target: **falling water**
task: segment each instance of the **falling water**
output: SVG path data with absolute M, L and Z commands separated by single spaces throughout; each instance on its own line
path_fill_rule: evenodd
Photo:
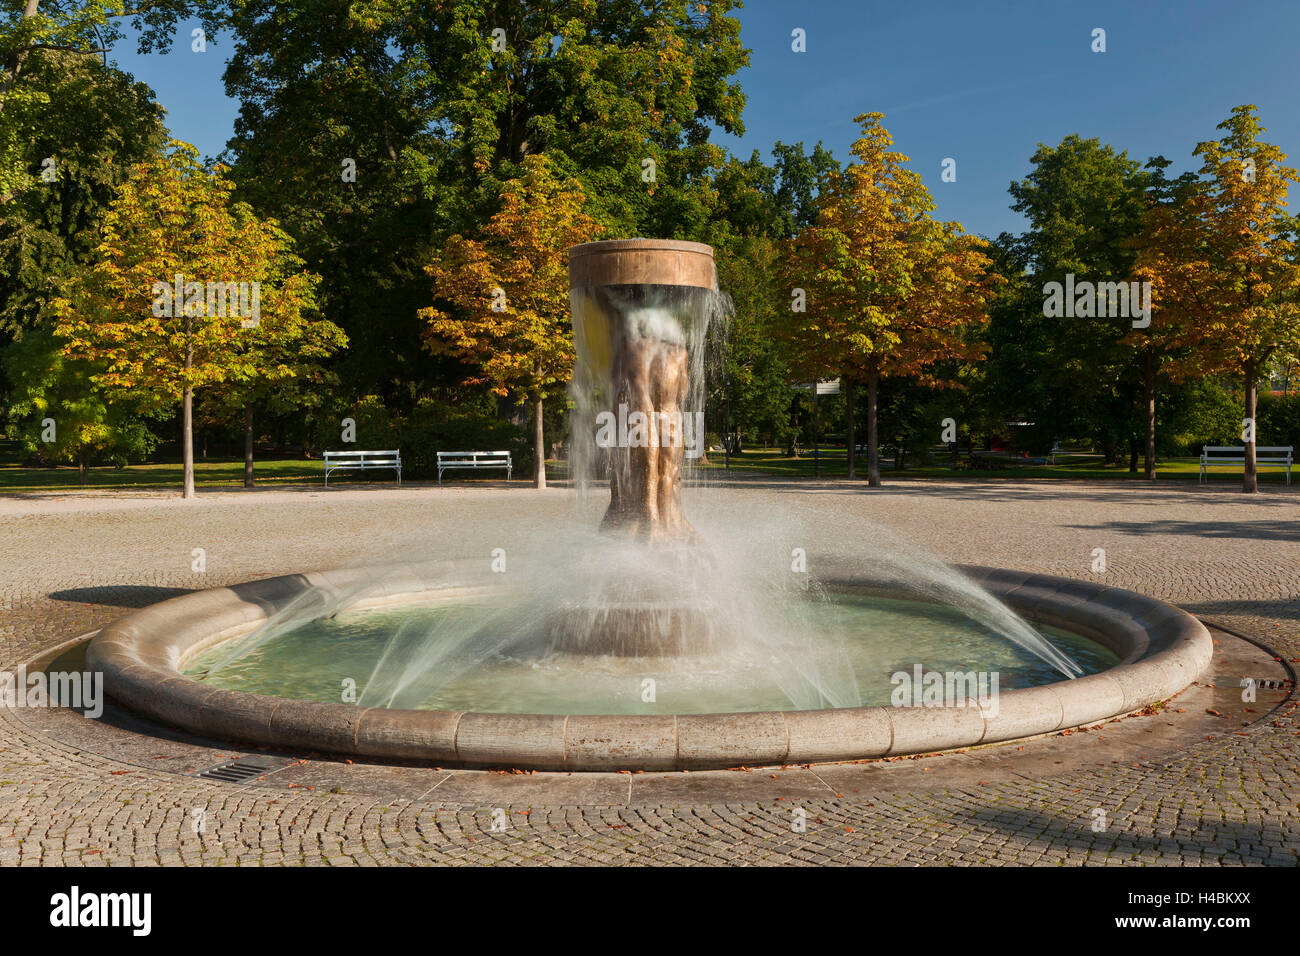
M 627 673 L 704 670 L 721 674 L 759 674 L 797 709 L 858 706 L 864 697 L 847 652 L 855 635 L 825 624 L 834 601 L 813 574 L 792 573 L 787 556 L 802 534 L 776 515 L 750 513 L 721 523 L 706 510 L 699 531 L 687 518 L 680 495 L 688 475 L 698 484 L 697 452 L 704 449 L 703 411 L 732 309 L 729 298 L 711 289 L 658 285 L 607 285 L 570 291 L 577 358 L 570 393 L 574 412 L 569 465 L 579 493 L 574 525 L 551 529 L 540 551 L 514 560 L 510 575 L 489 575 L 479 566 L 474 594 L 432 621 L 416 616 L 395 625 L 361 690 L 363 706 L 416 707 L 450 685 L 471 679 L 490 662 L 507 661 L 530 668 L 595 666 Z M 991 633 L 1036 655 L 1070 678 L 1081 669 L 1018 616 L 961 574 L 913 548 L 871 540 L 874 532 L 827 543 L 831 553 L 854 564 L 851 579 L 888 581 L 890 588 L 958 609 Z M 208 667 L 209 676 L 313 619 L 326 617 L 384 590 L 379 568 L 374 578 L 339 590 L 311 589 Z M 589 518 L 604 480 L 610 484 L 609 504 L 597 528 Z
M 637 470 L 675 456 L 679 467 L 694 477 L 705 439 L 704 420 L 709 372 L 718 369 L 720 348 L 730 322 L 732 305 L 728 296 L 711 289 L 657 285 L 621 285 L 574 288 L 570 294 L 577 359 L 569 392 L 572 406 L 570 469 L 581 496 L 591 495 L 595 479 L 604 478 L 625 489 L 638 484 Z M 681 454 L 650 456 L 640 450 L 599 443 L 598 417 L 602 412 L 620 424 L 626 414 L 665 413 L 681 421 Z M 683 523 L 678 489 L 668 489 L 654 496 L 656 506 L 666 506 L 674 513 L 658 515 L 648 523 L 669 526 Z M 671 441 L 672 437 L 659 435 L 660 441 Z M 625 510 L 640 503 L 623 503 Z

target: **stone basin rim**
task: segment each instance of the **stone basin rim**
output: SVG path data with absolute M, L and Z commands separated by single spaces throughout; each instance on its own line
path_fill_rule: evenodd
M 715 253 L 711 245 L 694 241 L 644 238 L 626 238 L 624 239 L 598 240 L 569 247 L 568 254 L 570 259 L 586 256 L 620 252 L 639 252 L 662 251 L 696 254 L 712 258 Z
M 1177 694 L 1205 671 L 1214 652 L 1210 634 L 1198 620 L 1181 609 L 1134 592 L 1071 578 L 961 565 L 966 575 L 1031 621 L 1065 628 L 1111 648 L 1121 663 L 1093 675 L 1000 693 L 996 716 L 972 707 L 867 707 L 803 711 L 645 715 L 554 715 L 388 709 L 280 698 L 210 687 L 180 673 L 185 661 L 208 647 L 250 631 L 311 586 L 340 590 L 377 577 L 373 567 L 288 575 L 177 596 L 136 612 L 100 630 L 87 649 L 87 667 L 104 673 L 106 692 L 128 708 L 192 733 L 260 745 L 379 759 L 414 760 L 444 766 L 562 771 L 697 770 L 832 762 L 929 753 L 1014 740 L 1090 724 L 1137 711 Z M 446 563 L 397 567 L 375 581 L 358 606 L 408 602 L 456 587 L 445 579 Z M 825 581 L 834 590 L 892 594 L 889 584 L 841 573 Z

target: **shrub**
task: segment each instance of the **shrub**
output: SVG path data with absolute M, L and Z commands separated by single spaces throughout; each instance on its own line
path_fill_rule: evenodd
M 409 474 L 413 478 L 437 478 L 437 451 L 510 450 L 515 475 L 525 475 L 531 472 L 533 456 L 527 430 L 522 426 L 485 414 L 481 410 L 450 407 L 428 399 L 420 401 L 407 418 L 400 420 L 397 427 L 398 446 L 402 453 L 404 475 Z

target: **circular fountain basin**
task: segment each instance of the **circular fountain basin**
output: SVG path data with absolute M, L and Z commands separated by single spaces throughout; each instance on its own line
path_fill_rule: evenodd
M 984 674 L 986 694 L 1055 682 L 1062 677 L 1054 665 L 986 628 L 960 609 L 929 602 L 851 593 L 824 594 L 812 607 L 811 626 L 823 641 L 803 641 L 775 660 L 769 645 L 712 647 L 702 640 L 698 651 L 648 657 L 622 653 L 576 653 L 554 644 L 535 651 L 503 650 L 457 668 L 444 661 L 424 672 L 433 678 L 425 682 L 404 673 L 399 684 L 376 676 L 376 663 L 392 652 L 391 637 L 402 629 L 419 635 L 467 631 L 486 609 L 479 602 L 438 599 L 357 611 L 347 610 L 301 623 L 266 641 L 232 639 L 187 659 L 181 672 L 212 687 L 301 700 L 339 701 L 341 675 L 351 675 L 364 689 L 358 704 L 412 709 L 550 714 L 660 715 L 669 712 L 716 713 L 820 709 L 836 706 L 889 706 L 896 695 L 912 686 L 915 665 L 923 661 L 925 672 Z M 1038 630 L 1088 674 L 1117 665 L 1118 657 L 1106 647 L 1064 630 L 1041 625 Z M 651 626 L 680 617 L 678 608 L 646 607 Z M 849 678 L 826 687 L 831 674 Z M 798 660 L 801 672 L 791 675 L 787 666 Z M 972 672 L 970 662 L 979 660 L 981 670 Z M 846 690 L 853 696 L 836 700 Z
M 835 761 L 921 753 L 1000 742 L 1080 726 L 1145 708 L 1180 691 L 1201 673 L 1211 659 L 1212 641 L 1200 622 L 1176 607 L 1127 591 L 1070 579 L 991 569 L 963 568 L 968 576 L 1064 646 L 1094 674 L 1041 684 L 1045 673 L 1019 673 L 1017 661 L 991 663 L 1008 675 L 993 706 L 871 706 L 800 710 L 756 707 L 780 703 L 779 689 L 733 697 L 676 697 L 720 712 L 666 714 L 662 689 L 656 705 L 625 694 L 591 695 L 615 713 L 578 713 L 558 706 L 565 694 L 537 693 L 559 681 L 555 673 L 526 674 L 517 700 L 484 698 L 484 683 L 447 691 L 445 698 L 421 702 L 427 709 L 394 709 L 246 692 L 195 679 L 226 643 L 249 634 L 314 587 L 339 593 L 374 577 L 371 569 L 293 575 L 185 595 L 138 612 L 103 630 L 90 644 L 89 665 L 104 672 L 107 692 L 130 708 L 195 733 L 253 743 L 377 758 L 414 759 L 449 765 L 549 770 L 696 769 Z M 327 646 L 329 628 L 354 626 L 357 620 L 423 608 L 474 603 L 475 590 L 448 582 L 444 565 L 408 567 L 368 589 L 335 624 L 313 632 Z M 877 612 L 927 616 L 925 610 L 893 603 L 897 596 L 882 583 L 846 578 L 823 582 L 842 604 L 872 600 Z M 649 669 L 627 659 L 592 662 L 585 687 L 627 688 L 629 675 L 664 672 L 663 661 Z M 228 676 L 258 690 L 311 696 L 266 674 L 235 669 Z M 707 676 L 707 668 L 682 668 L 683 688 Z M 905 660 L 925 660 L 927 671 L 944 665 L 923 651 Z M 505 660 L 496 665 L 518 678 L 526 665 Z M 946 611 L 934 606 L 929 617 L 942 626 Z M 504 712 L 521 701 L 537 712 Z M 278 653 L 294 653 L 292 641 Z

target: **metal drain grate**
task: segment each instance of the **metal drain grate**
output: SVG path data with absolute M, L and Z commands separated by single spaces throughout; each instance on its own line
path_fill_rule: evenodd
M 1251 679 L 1256 687 L 1262 689 L 1276 690 L 1285 689 L 1291 684 L 1290 680 L 1284 679 L 1252 678 Z
M 246 782 L 281 768 L 290 762 L 279 758 L 257 757 L 242 757 L 205 770 L 196 775 L 200 777 L 234 783 Z
M 1255 689 L 1272 690 L 1287 690 L 1291 685 L 1291 680 L 1286 678 L 1269 678 L 1231 676 L 1211 678 L 1218 687 L 1247 687 L 1246 681 L 1252 682 Z

